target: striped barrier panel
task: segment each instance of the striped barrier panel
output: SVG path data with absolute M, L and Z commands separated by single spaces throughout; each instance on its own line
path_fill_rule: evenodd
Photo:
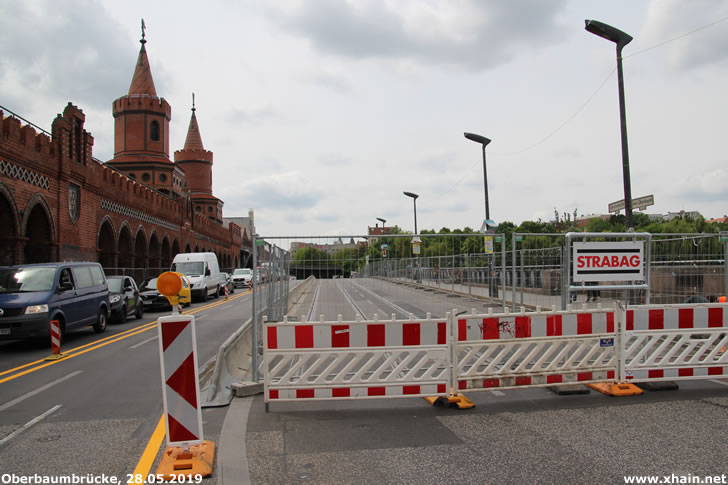
M 624 361 L 624 375 L 621 379 L 633 382 L 645 382 L 671 380 L 705 379 L 728 376 L 728 304 L 649 305 L 628 308 L 625 313 L 624 335 L 622 337 L 622 353 Z
M 456 323 L 455 356 L 458 389 L 483 390 L 498 388 L 536 387 L 572 383 L 588 383 L 614 379 L 618 371 L 616 309 L 600 309 L 539 312 L 532 313 L 474 314 L 459 318 Z
M 61 354 L 61 331 L 60 324 L 59 320 L 50 320 L 50 333 L 52 353 L 57 356 Z
M 195 324 L 194 315 L 177 315 L 158 318 L 158 330 L 164 407 L 166 419 L 166 438 L 168 447 L 186 447 L 203 444 L 203 436 L 199 387 Z
M 346 399 L 361 399 L 447 395 L 451 381 L 450 348 L 449 344 L 450 326 L 449 319 L 375 321 L 296 322 L 266 323 L 264 334 L 264 379 L 265 402 L 278 401 Z

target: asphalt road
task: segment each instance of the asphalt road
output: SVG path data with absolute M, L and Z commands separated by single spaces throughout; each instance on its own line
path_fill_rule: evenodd
M 50 354 L 50 349 L 43 343 L 8 341 L 0 343 L 0 440 L 7 440 L 0 445 L 0 468 L 1 472 L 26 476 L 35 473 L 51 476 L 76 474 L 113 475 L 126 481 L 126 475 L 134 470 L 163 412 L 156 319 L 170 312 L 146 312 L 144 319 L 109 325 L 106 332 L 96 335 L 90 329 L 69 333 L 61 350 L 69 357 L 49 363 L 42 359 Z M 184 311 L 195 315 L 199 362 L 201 367 L 215 355 L 220 344 L 249 318 L 251 313 L 250 292 L 237 291 L 227 302 L 222 298 L 194 304 Z M 218 437 L 225 413 L 219 408 L 203 412 L 203 425 L 206 439 Z M 40 417 L 39 421 L 26 429 L 22 427 Z

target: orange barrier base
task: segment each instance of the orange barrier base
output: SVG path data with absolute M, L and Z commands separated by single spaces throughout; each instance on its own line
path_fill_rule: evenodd
M 190 479 L 200 474 L 203 478 L 211 476 L 214 461 L 215 447 L 215 443 L 211 441 L 205 440 L 199 445 L 190 446 L 188 450 L 178 447 L 167 447 L 157 469 L 157 475 L 162 475 L 166 481 L 175 480 L 179 482 L 179 477 L 184 476 Z
M 64 354 L 61 353 L 57 354 L 53 354 L 45 358 L 44 357 L 44 361 L 52 361 L 61 359 L 67 357 L 67 354 Z
M 635 385 L 630 383 L 618 382 L 620 383 L 603 383 L 587 384 L 587 386 L 605 394 L 613 396 L 625 396 L 638 395 L 643 393 L 642 389 Z
M 474 403 L 461 393 L 456 394 L 458 395 L 451 395 L 447 397 L 437 396 L 427 397 L 423 398 L 430 404 L 434 406 L 451 407 L 455 407 L 459 409 L 468 409 L 474 407 Z

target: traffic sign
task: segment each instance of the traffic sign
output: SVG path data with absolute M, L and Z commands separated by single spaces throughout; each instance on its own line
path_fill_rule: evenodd
M 654 195 L 650 195 L 632 199 L 632 208 L 637 209 L 644 210 L 646 207 L 654 205 Z M 617 213 L 625 208 L 625 202 L 623 198 L 622 200 L 611 203 L 608 206 L 608 213 Z

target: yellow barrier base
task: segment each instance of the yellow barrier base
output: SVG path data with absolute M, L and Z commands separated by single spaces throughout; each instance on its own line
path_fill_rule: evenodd
M 57 354 L 53 354 L 45 358 L 44 357 L 44 361 L 52 361 L 61 359 L 67 357 L 67 354 L 64 354 L 61 353 Z
M 430 404 L 434 406 L 451 407 L 455 407 L 459 409 L 468 409 L 474 407 L 474 403 L 461 393 L 456 394 L 458 395 L 451 395 L 447 397 L 437 396 L 427 397 L 423 398 Z
M 205 440 L 199 445 L 190 446 L 188 450 L 178 447 L 167 447 L 157 469 L 157 475 L 162 475 L 166 481 L 175 480 L 179 481 L 180 476 L 185 476 L 191 479 L 197 475 L 201 475 L 203 478 L 211 476 L 214 461 L 215 447 L 215 443 L 211 441 Z
M 603 383 L 587 384 L 587 386 L 605 394 L 613 396 L 625 396 L 638 395 L 643 393 L 642 389 L 635 385 L 630 383 L 619 382 L 617 383 Z

